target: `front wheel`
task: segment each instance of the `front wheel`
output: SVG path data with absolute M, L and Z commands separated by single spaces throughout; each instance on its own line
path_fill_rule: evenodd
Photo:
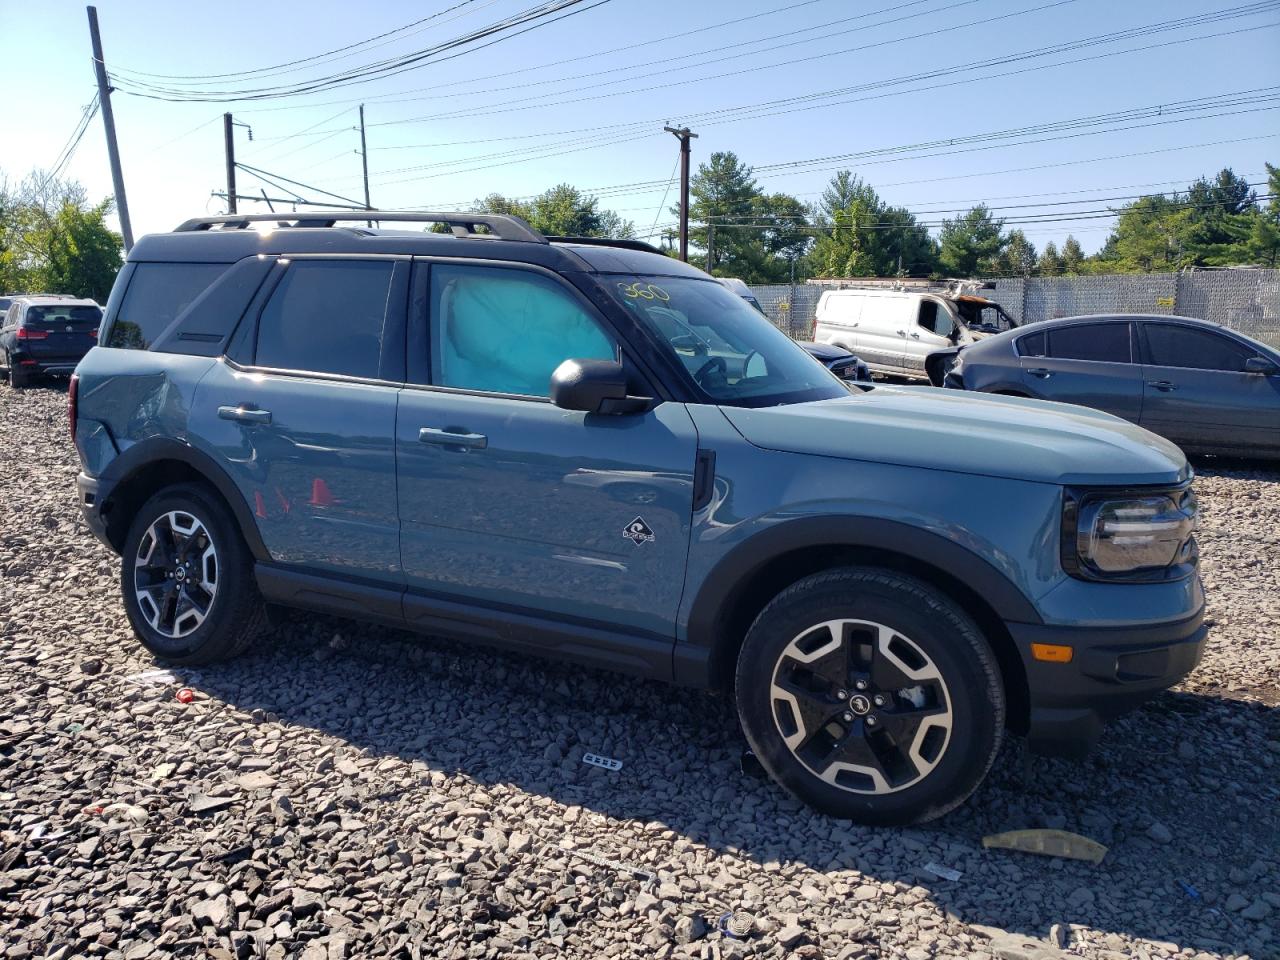
M 793 795 L 825 813 L 870 824 L 901 825 L 933 820 L 961 804 L 981 783 L 1000 749 L 1006 702 L 995 656 L 973 620 L 949 598 L 916 578 L 885 569 L 848 567 L 808 576 L 783 591 L 761 612 L 746 637 L 737 666 L 736 687 L 739 715 L 748 741 L 769 774 Z
M 125 608 L 135 634 L 144 647 L 159 659 L 183 665 L 205 664 L 233 657 L 243 651 L 260 631 L 266 617 L 253 572 L 252 558 L 228 510 L 217 497 L 201 485 L 185 484 L 163 489 L 147 501 L 133 519 L 122 552 L 121 583 Z

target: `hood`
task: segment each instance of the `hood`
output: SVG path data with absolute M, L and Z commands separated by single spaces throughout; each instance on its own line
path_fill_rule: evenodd
M 760 408 L 721 407 L 725 416 L 750 443 L 761 448 L 1055 484 L 1136 485 L 1177 483 L 1189 475 L 1185 457 L 1174 444 L 1124 420 L 1091 409 L 1065 404 L 926 387 L 880 388 L 876 391 L 809 403 Z

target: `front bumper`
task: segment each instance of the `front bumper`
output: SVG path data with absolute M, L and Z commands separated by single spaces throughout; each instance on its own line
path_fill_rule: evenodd
M 1029 696 L 1028 744 L 1034 752 L 1048 755 L 1081 757 L 1099 740 L 1104 724 L 1171 686 L 1192 671 L 1199 663 L 1208 629 L 1202 607 L 1189 618 L 1155 625 L 1119 628 L 1085 628 L 1007 623 L 1025 669 Z M 1068 664 L 1036 661 L 1030 651 L 1033 643 L 1070 645 L 1075 653 Z
M 84 519 L 91 530 L 98 539 L 112 549 L 115 549 L 108 536 L 107 523 L 100 509 L 108 492 L 101 481 L 82 472 L 77 476 L 77 495 Z

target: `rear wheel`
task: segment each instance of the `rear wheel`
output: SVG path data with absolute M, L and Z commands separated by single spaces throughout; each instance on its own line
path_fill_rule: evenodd
M 8 369 L 7 374 L 10 387 L 16 389 L 22 389 L 30 386 L 34 381 L 35 377 L 10 358 L 8 361 Z
M 1006 706 L 995 656 L 973 621 L 952 600 L 915 578 L 884 569 L 849 567 L 810 576 L 789 587 L 767 606 L 750 629 L 739 658 L 736 683 L 740 719 L 750 745 L 773 778 L 800 799 L 826 813 L 871 824 L 910 824 L 937 818 L 962 803 L 981 783 L 999 750 Z
M 122 551 L 121 582 L 125 608 L 136 636 L 147 650 L 160 659 L 181 664 L 203 664 L 230 658 L 245 650 L 264 624 L 263 604 L 254 579 L 251 556 L 228 510 L 215 495 L 200 485 L 186 484 L 161 490 L 140 509 L 133 520 Z

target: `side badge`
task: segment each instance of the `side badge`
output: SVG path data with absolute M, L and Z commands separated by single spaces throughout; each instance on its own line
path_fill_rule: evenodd
M 638 546 L 646 542 L 654 542 L 655 538 L 653 531 L 641 517 L 637 517 L 624 528 L 623 536 Z

